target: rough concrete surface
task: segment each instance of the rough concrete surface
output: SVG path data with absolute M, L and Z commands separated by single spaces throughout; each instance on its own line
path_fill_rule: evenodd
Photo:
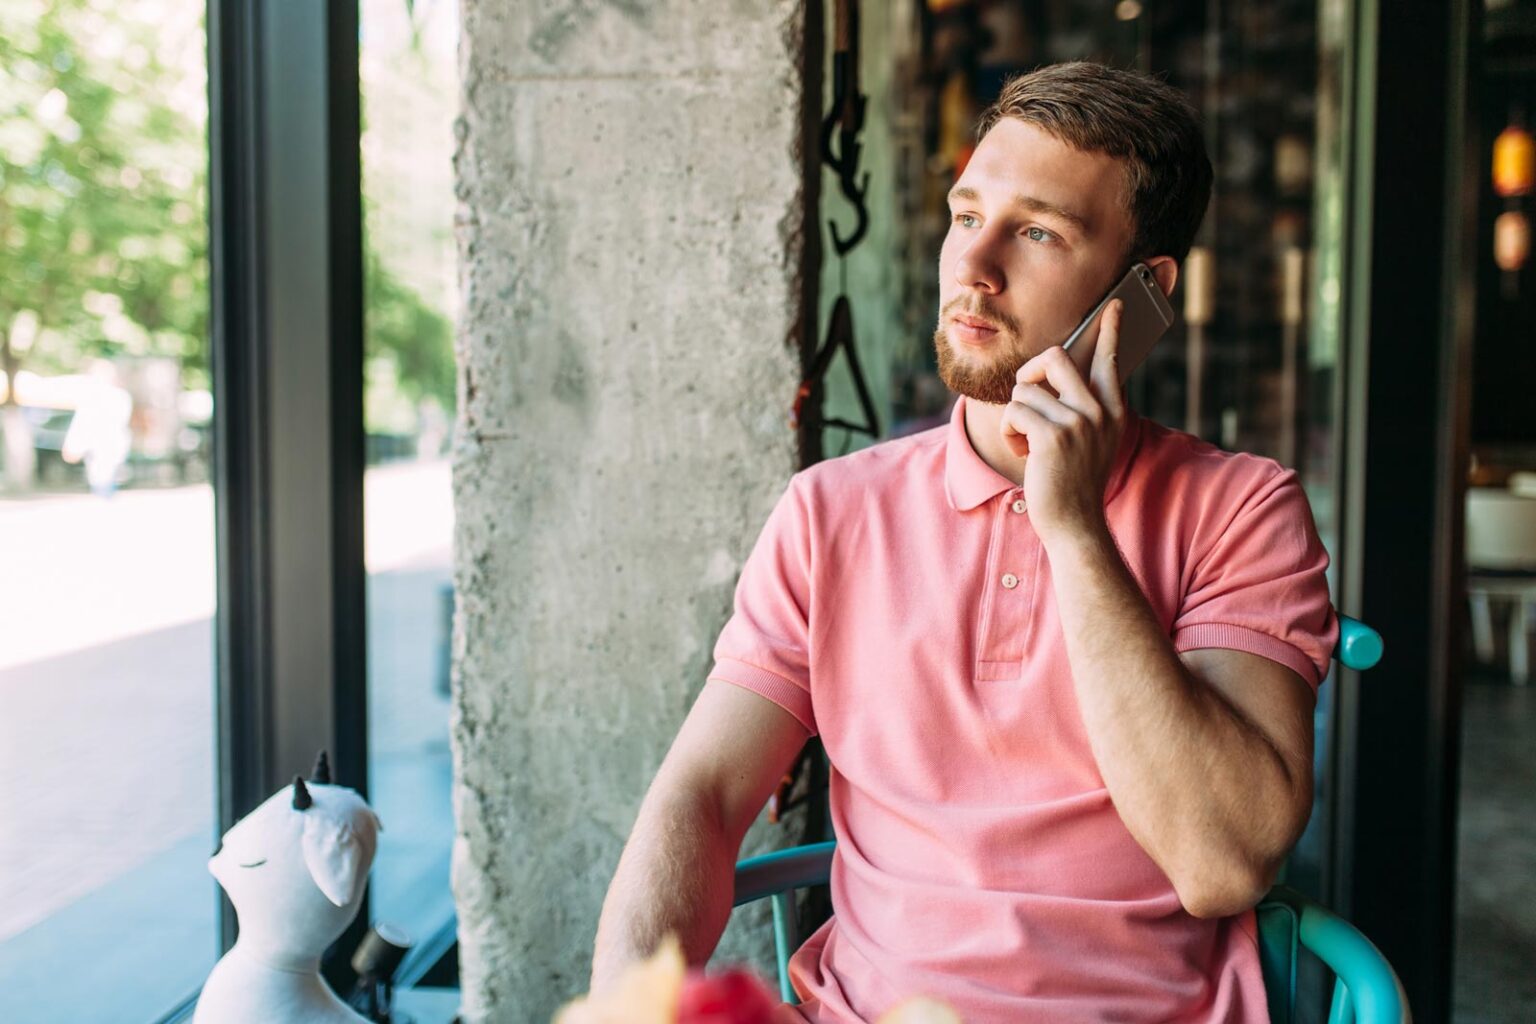
M 453 736 L 457 830 L 452 874 L 459 918 L 464 1018 L 468 1021 L 547 1022 L 560 1002 L 586 989 L 598 909 L 644 791 L 706 675 L 742 561 L 796 464 L 786 413 L 796 385 L 801 263 L 801 4 L 792 2 L 465 0 L 460 55 L 464 104 L 456 157 L 463 306 L 458 341 L 460 407 L 454 476 L 456 514 Z M 717 960 L 771 946 L 769 935 L 734 922 Z M 787 831 L 758 824 L 745 850 L 788 843 Z

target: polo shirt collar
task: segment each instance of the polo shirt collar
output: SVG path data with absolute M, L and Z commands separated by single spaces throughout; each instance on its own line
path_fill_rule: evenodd
M 998 495 L 1021 485 L 997 472 L 977 455 L 968 439 L 965 422 L 965 398 L 962 394 L 955 401 L 947 433 L 944 477 L 946 496 L 951 508 L 961 511 L 970 511 Z M 1106 486 L 1105 503 L 1109 502 L 1123 483 L 1140 437 L 1140 417 L 1129 407 L 1115 462 Z

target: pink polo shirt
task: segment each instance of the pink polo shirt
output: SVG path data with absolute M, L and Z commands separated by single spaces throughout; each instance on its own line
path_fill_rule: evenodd
M 903 998 L 926 993 L 950 1003 L 969 1024 L 1101 1020 L 1161 1022 L 1262 1021 L 1268 1019 L 1252 912 L 1212 922 L 1185 913 L 1170 882 L 1122 824 L 1099 774 L 1077 705 L 1048 559 L 1016 485 L 983 463 L 967 440 L 961 397 L 949 424 L 817 464 L 793 476 L 742 571 L 731 618 L 718 639 L 711 678 L 742 686 L 782 706 L 822 738 L 831 764 L 830 806 L 838 843 L 830 874 L 834 916 L 793 955 L 790 972 L 806 1021 L 872 1021 Z M 1338 635 L 1325 572 L 1328 560 L 1295 473 L 1264 457 L 1229 452 L 1131 413 L 1105 493 L 1106 518 L 1119 549 L 1178 651 L 1216 646 L 1255 653 L 1291 668 L 1315 688 L 1325 673 Z

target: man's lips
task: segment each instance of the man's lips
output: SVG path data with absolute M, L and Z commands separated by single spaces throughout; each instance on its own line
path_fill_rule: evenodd
M 952 333 L 959 341 L 973 345 L 985 344 L 998 334 L 999 328 L 990 322 L 983 319 L 965 314 L 952 314 L 950 318 Z

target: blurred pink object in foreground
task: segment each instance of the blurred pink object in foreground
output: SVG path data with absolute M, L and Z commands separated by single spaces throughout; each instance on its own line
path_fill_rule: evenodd
M 715 975 L 705 975 L 701 969 L 688 970 L 682 989 L 677 1016 L 678 1024 L 774 1024 L 781 1001 L 758 978 L 744 969 L 736 968 Z
M 559 1011 L 554 1024 L 775 1024 L 793 1016 L 767 985 L 747 970 L 735 967 L 710 976 L 701 969 L 687 969 L 678 939 L 670 934 L 651 957 L 630 967 L 610 991 L 574 1000 Z M 877 1024 L 964 1024 L 958 1015 L 943 1004 L 930 999 L 918 998 L 906 1001 L 881 1016 Z

